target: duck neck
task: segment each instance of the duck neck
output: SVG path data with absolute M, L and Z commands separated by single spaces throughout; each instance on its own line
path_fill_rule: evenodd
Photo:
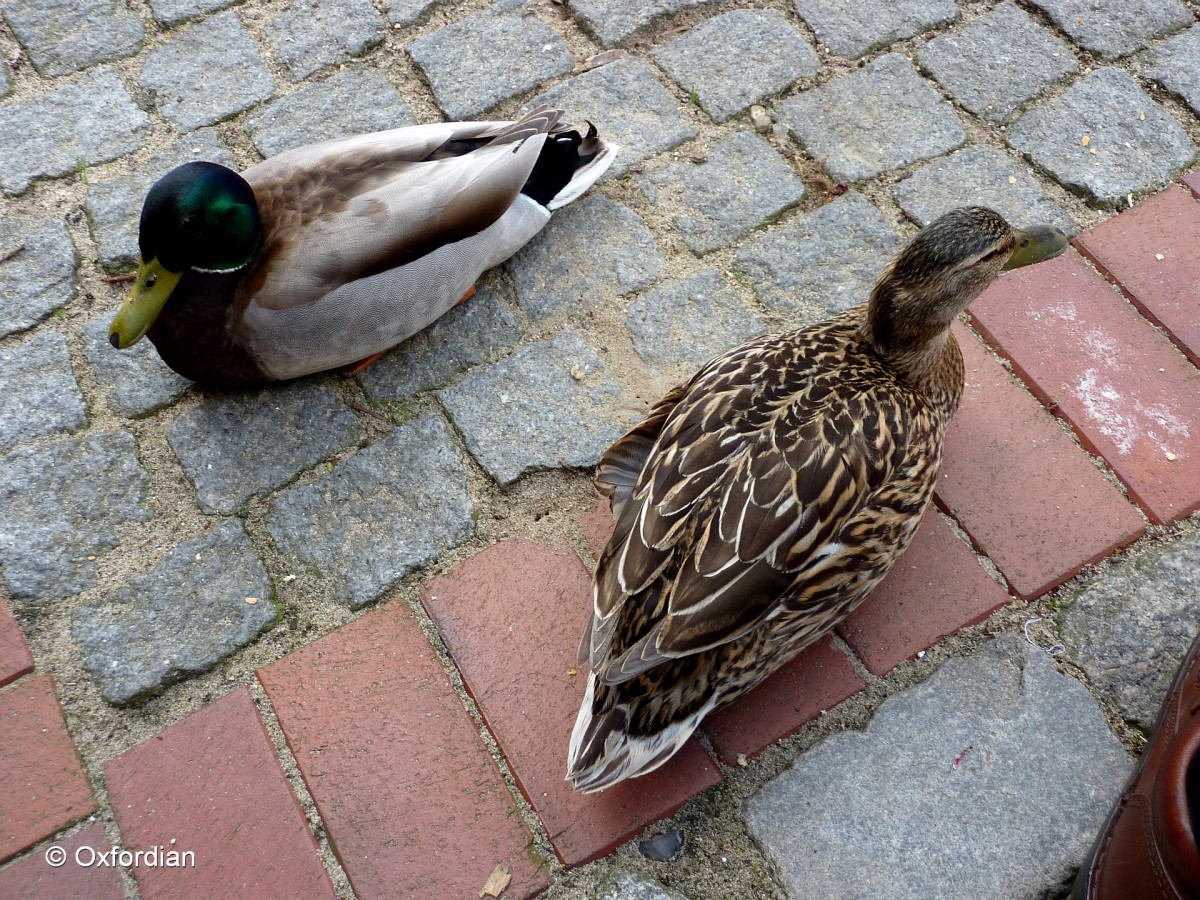
M 896 291 L 884 285 L 876 285 L 871 295 L 861 329 L 864 340 L 885 363 L 914 387 L 939 398 L 947 392 L 954 393 L 961 391 L 961 371 L 955 386 L 956 370 L 961 370 L 961 355 L 950 331 L 950 322 L 940 323 L 900 312 L 911 305 L 899 302 Z

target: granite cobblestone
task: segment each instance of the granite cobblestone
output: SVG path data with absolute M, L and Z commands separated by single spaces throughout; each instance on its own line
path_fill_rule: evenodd
M 368 396 L 379 402 L 403 402 L 419 391 L 444 386 L 468 369 L 515 343 L 521 335 L 521 325 L 500 299 L 502 294 L 492 287 L 479 287 L 470 300 L 454 309 L 420 333 L 411 337 L 390 354 L 369 367 L 358 376 Z
M 530 105 L 546 104 L 564 109 L 569 122 L 605 122 L 604 136 L 622 147 L 605 178 L 617 177 L 645 159 L 672 149 L 698 135 L 698 131 L 685 110 L 643 61 L 632 57 L 614 61 L 574 77 L 534 98 Z M 620 110 L 620 116 L 612 116 L 612 110 Z
M 0 107 L 0 189 L 9 194 L 20 194 L 27 190 L 35 178 L 60 176 L 74 172 L 81 166 L 110 161 L 142 147 L 149 133 L 150 119 L 132 100 L 121 81 L 109 68 L 97 68 L 56 89 L 28 100 Z M 103 116 L 95 116 L 95 110 L 104 110 Z
M 1030 0 L 1033 4 L 1042 9 L 1069 38 L 1103 60 L 1111 60 L 1139 49 L 1151 41 L 1185 27 L 1193 21 L 1186 6 L 1179 0 Z
M 173 681 L 204 672 L 266 630 L 276 618 L 270 581 L 239 520 L 227 520 L 171 550 L 151 571 L 134 577 L 115 592 L 78 608 L 73 618 L 73 634 L 90 675 L 99 683 L 105 700 L 114 704 L 129 703 L 161 689 Z
M 621 406 L 622 393 L 601 359 L 574 329 L 566 329 L 552 340 L 529 344 L 506 359 L 472 372 L 459 383 L 438 393 L 472 454 L 501 486 L 510 485 L 526 472 L 595 465 L 604 450 L 626 430 L 615 409 Z
M 76 268 L 77 257 L 74 244 L 62 220 L 39 216 L 0 218 L 0 337 L 28 329 L 73 299 L 77 291 Z
M 838 181 L 853 182 L 871 178 L 891 170 L 942 154 L 961 145 L 967 136 L 955 111 L 918 74 L 907 59 L 897 54 L 886 54 L 858 70 L 790 98 L 780 106 L 779 121 L 788 126 L 811 156 L 824 162 L 829 175 Z
M 838 55 L 855 58 L 873 49 L 881 48 L 957 18 L 960 13 L 954 0 L 794 0 L 796 11 L 815 32 L 819 41 Z
M 74 431 L 85 423 L 85 409 L 84 402 L 72 370 L 66 338 L 55 333 L 41 333 L 26 343 L 0 350 L 0 453 L 19 444 L 67 431 Z
M 682 160 L 651 170 L 635 180 L 651 204 L 657 205 L 673 195 L 680 200 L 682 214 L 673 219 L 684 242 L 694 253 L 704 254 L 728 245 L 800 201 L 804 195 L 804 184 L 794 170 L 762 138 L 750 132 L 739 132 L 715 142 L 703 163 Z
M 927 164 L 897 184 L 894 193 L 897 202 L 917 224 L 924 225 L 953 208 L 968 205 L 986 205 L 1002 214 L 1010 223 L 1019 227 L 1042 223 L 1055 225 L 1070 234 L 1075 228 L 1070 215 L 1048 197 L 1028 167 L 1015 161 L 1002 151 L 986 147 L 970 146 Z
M 742 302 L 715 270 L 707 269 L 694 275 L 666 283 L 643 294 L 629 306 L 626 316 L 626 324 L 636 352 L 652 370 L 683 363 L 696 368 L 733 346 L 767 330 L 762 323 Z
M 664 265 L 664 260 L 652 234 L 639 216 L 627 207 L 600 196 L 589 196 L 557 212 L 549 224 L 505 266 L 513 278 L 519 303 L 524 311 L 535 320 L 543 319 L 557 312 L 595 305 L 605 298 L 639 290 L 654 282 Z
M 767 784 L 747 805 L 748 826 L 779 867 L 785 886 L 794 895 L 836 896 L 842 885 L 854 883 L 856 896 L 883 900 L 953 896 L 1033 897 L 1066 880 L 1081 861 L 1132 764 L 1084 686 L 1058 672 L 1048 654 L 1006 634 L 964 660 L 951 660 L 926 681 L 885 700 L 864 732 L 851 730 L 832 735 Z
M 169 41 L 149 53 L 139 75 L 139 84 L 148 94 L 155 108 L 181 132 L 188 132 L 223 120 L 250 107 L 271 95 L 276 87 L 276 82 L 246 31 L 232 11 L 226 11 L 171 33 Z
M 384 74 L 377 70 L 354 67 L 336 73 L 323 82 L 309 84 L 249 115 L 245 126 L 256 148 L 267 158 L 294 148 L 327 140 L 418 124 L 406 103 Z
M 1153 48 L 1145 50 L 1135 58 L 1134 63 L 1138 71 L 1144 76 L 1160 84 L 1169 91 L 1181 97 L 1194 113 L 1200 116 L 1200 24 L 1195 26 Z
M 1095 202 L 1110 204 L 1125 200 L 1132 193 L 1140 193 L 1162 186 L 1174 171 L 1194 160 L 1197 150 L 1191 139 L 1167 111 L 1149 97 L 1131 76 L 1121 70 L 1107 67 L 1096 70 L 1080 79 L 1054 102 L 1028 111 L 1008 131 L 1008 143 L 1048 171 L 1064 186 L 1088 194 Z
M 791 26 L 779 10 L 738 10 L 712 18 L 653 51 L 654 57 L 672 79 L 687 92 L 695 89 L 700 107 L 717 122 L 722 123 L 736 116 L 753 104 L 781 91 L 800 78 L 813 76 L 819 68 L 819 58 L 801 33 Z
M 138 460 L 134 436 L 119 430 L 108 430 L 62 439 L 47 444 L 21 447 L 0 458 L 0 557 L 3 561 L 5 581 L 13 598 L 43 604 L 82 591 L 96 582 L 96 557 L 116 546 L 118 528 L 130 522 L 145 522 L 153 516 L 147 500 L 150 479 Z
M 471 530 L 473 506 L 466 489 L 466 468 L 443 420 L 431 411 L 393 430 L 389 434 L 334 468 L 332 472 L 319 480 L 281 492 L 272 503 L 266 526 L 281 549 L 330 582 L 336 599 L 357 609 L 379 598 L 409 572 L 465 539 Z
M 35 67 L 42 75 L 55 76 L 70 74 L 98 63 L 114 61 L 135 54 L 142 46 L 145 36 L 144 28 L 137 16 L 118 0 L 8 0 L 0 10 L 19 41 L 28 51 Z
M 1193 534 L 1172 545 L 1151 550 L 1135 560 L 1112 564 L 1102 574 L 1088 579 L 1080 591 L 1057 616 L 1068 657 L 1085 671 L 1090 681 L 1133 722 L 1146 731 L 1152 728 L 1175 672 L 1195 637 L 1196 624 L 1200 617 L 1200 538 Z
M 110 344 L 108 335 L 112 314 L 107 313 L 90 320 L 84 328 L 85 352 L 86 358 L 101 391 L 105 393 L 108 407 L 117 414 L 129 418 L 141 418 L 171 404 L 187 391 L 192 382 L 171 370 L 160 358 L 149 341 L 142 341 L 125 351 L 116 352 Z
M 383 41 L 386 33 L 385 24 L 369 0 L 296 0 L 267 27 L 275 55 L 284 66 L 290 79 L 295 81 L 305 78 L 320 69 L 360 56 Z
M 235 4 L 239 0 L 147 0 L 156 21 L 165 26 L 172 27 L 212 12 L 223 10 Z
M 232 514 L 250 497 L 283 485 L 304 470 L 357 442 L 362 431 L 357 418 L 329 388 L 307 380 L 271 390 L 206 396 L 201 404 L 179 416 L 167 430 L 167 440 L 196 489 L 200 508 L 207 513 Z M 253 435 L 266 435 L 270 439 L 255 439 Z
M 569 0 L 570 9 L 578 16 L 583 27 L 594 34 L 606 46 L 611 46 L 622 42 L 643 27 L 657 19 L 699 6 L 712 0 Z
M 1078 64 L 1070 48 L 1012 3 L 1003 3 L 994 10 L 963 27 L 932 39 L 918 53 L 918 61 L 964 108 L 990 122 L 1002 123 L 1010 120 L 1018 107 L 1035 97 L 1050 84 L 1079 70 Z
M 789 316 L 789 324 L 798 327 L 866 301 L 880 267 L 888 260 L 900 243 L 900 237 L 871 202 L 858 193 L 849 193 L 806 215 L 800 216 L 743 244 L 734 257 L 733 270 L 747 280 L 763 304 Z
M 450 0 L 383 0 L 382 4 L 389 22 L 395 25 L 406 26 L 412 25 L 420 21 L 425 15 L 438 6 L 450 2 Z
M 441 29 L 413 43 L 408 49 L 413 59 L 428 79 L 438 104 L 451 121 L 477 117 L 504 100 L 533 88 L 542 81 L 571 71 L 574 64 L 572 54 L 559 34 L 537 18 L 530 0 L 502 0 L 484 11 Z M 463 58 L 473 58 L 475 64 L 467 67 L 462 64 Z M 488 47 L 488 53 L 478 54 L 473 48 Z

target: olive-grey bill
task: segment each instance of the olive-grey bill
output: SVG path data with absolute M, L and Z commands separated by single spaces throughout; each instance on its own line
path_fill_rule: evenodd
M 1060 255 L 1068 245 L 1069 239 L 1066 234 L 1056 227 L 1041 225 L 1037 225 L 1024 229 L 1013 229 L 1016 240 L 1016 248 L 1004 269 L 1013 269 L 1054 258 Z

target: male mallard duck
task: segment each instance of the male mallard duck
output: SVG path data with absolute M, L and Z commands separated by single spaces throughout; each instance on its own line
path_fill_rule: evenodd
M 707 713 L 749 690 L 848 615 L 881 580 L 911 540 L 934 491 L 945 431 L 964 390 L 964 366 L 950 323 L 1004 270 L 1057 256 L 1068 240 L 1056 229 L 1015 230 L 993 210 L 975 207 L 951 211 L 925 228 L 882 270 L 867 303 L 805 329 L 752 339 L 716 358 L 658 402 L 647 419 L 611 447 L 598 465 L 597 486 L 612 499 L 616 530 L 599 560 L 594 579 L 594 611 L 579 652 L 592 669 L 569 747 L 568 778 L 578 790 L 593 792 L 657 768 L 676 753 Z
M 110 326 L 110 342 L 125 349 L 147 334 L 169 367 L 195 381 L 224 386 L 246 386 L 286 380 L 368 359 L 389 349 L 431 323 L 471 293 L 479 274 L 509 258 L 546 224 L 552 211 L 579 197 L 610 165 L 618 148 L 599 139 L 593 126 L 584 135 L 559 122 L 562 111 L 539 108 L 516 122 L 443 123 L 403 128 L 298 148 L 259 163 L 240 175 L 214 163 L 194 162 L 171 171 L 150 190 L 143 207 L 139 239 L 141 257 L 135 287 Z

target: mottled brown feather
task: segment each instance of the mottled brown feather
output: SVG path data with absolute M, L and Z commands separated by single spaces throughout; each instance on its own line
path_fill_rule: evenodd
M 998 274 L 1015 245 L 1007 222 L 989 210 L 974 208 L 955 212 L 940 225 L 950 238 L 928 229 L 884 269 L 868 303 L 806 329 L 752 339 L 713 360 L 656 406 L 650 417 L 614 446 L 599 465 L 598 486 L 615 500 L 616 530 L 597 563 L 589 660 L 596 680 L 573 736 L 570 778 L 590 791 L 657 765 L 680 745 L 671 728 L 692 729 L 702 713 L 745 692 L 850 613 L 880 581 L 914 536 L 936 485 L 945 431 L 961 400 L 964 373 L 961 354 L 949 327 L 955 316 Z M 642 741 L 639 762 L 630 764 L 630 741 Z

